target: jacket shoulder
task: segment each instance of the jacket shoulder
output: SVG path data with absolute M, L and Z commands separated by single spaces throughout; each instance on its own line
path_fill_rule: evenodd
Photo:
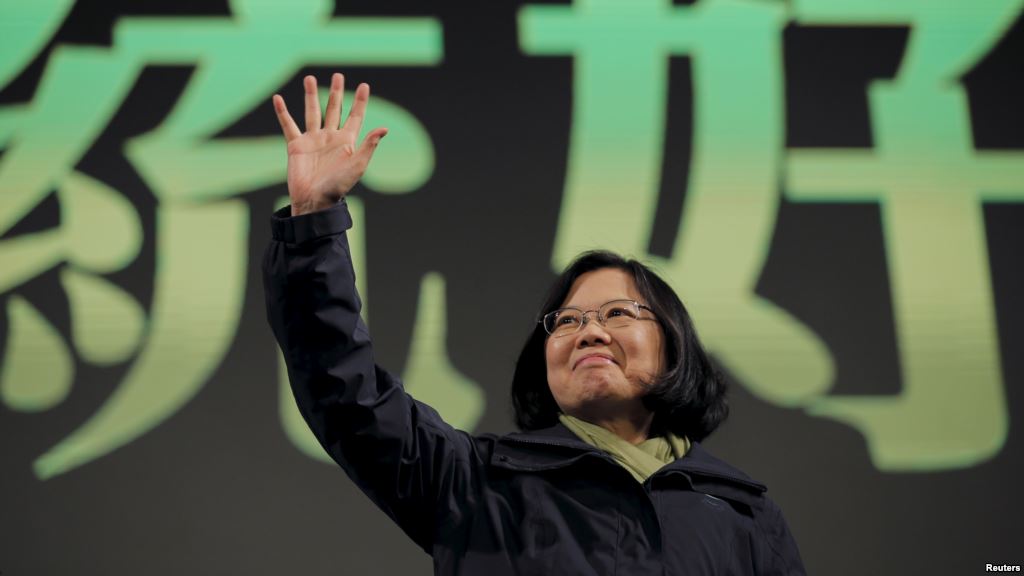
M 776 576 L 798 576 L 806 574 L 796 542 L 778 504 L 767 495 L 767 487 L 741 470 L 716 457 L 698 443 L 693 442 L 687 456 L 677 461 L 677 465 L 691 473 L 696 489 L 709 492 L 719 491 L 718 495 L 747 503 L 750 507 L 754 528 L 759 534 L 758 541 L 762 543 L 759 555 L 760 573 Z M 707 484 L 702 484 L 702 476 L 707 479 Z
M 698 442 L 695 441 L 691 443 L 690 449 L 683 458 L 679 459 L 676 463 L 680 468 L 717 477 L 735 482 L 746 486 L 760 493 L 764 493 L 768 489 L 764 484 L 756 480 L 740 469 L 715 456 Z
M 765 545 L 762 555 L 762 565 L 766 574 L 792 576 L 807 576 L 797 544 L 783 515 L 781 509 L 772 499 L 765 496 L 763 509 L 754 519 Z

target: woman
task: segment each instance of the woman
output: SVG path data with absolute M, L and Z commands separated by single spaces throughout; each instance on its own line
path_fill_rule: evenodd
M 519 434 L 471 436 L 447 425 L 434 410 L 408 396 L 397 379 L 374 363 L 371 341 L 362 321 L 345 232 L 352 224 L 343 198 L 361 177 L 386 129 L 371 130 L 357 148 L 356 142 L 369 96 L 369 86 L 359 85 L 350 115 L 340 127 L 344 78 L 334 74 L 323 124 L 314 78 L 305 78 L 305 133 L 298 128 L 279 95 L 272 100 L 288 144 L 288 182 L 291 204 L 272 218 L 273 236 L 263 266 L 269 320 L 287 361 L 290 380 L 300 411 L 324 447 L 364 492 L 433 558 L 436 574 L 804 574 L 798 550 L 778 507 L 764 495 L 765 487 L 711 455 L 698 444 L 725 418 L 724 385 L 712 370 L 681 302 L 664 282 L 644 266 L 605 252 L 585 253 L 557 280 L 518 362 L 512 386 Z

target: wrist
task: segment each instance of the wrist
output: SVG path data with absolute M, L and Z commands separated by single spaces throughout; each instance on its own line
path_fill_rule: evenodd
M 293 217 L 320 211 L 328 209 L 337 204 L 340 200 L 334 201 L 322 201 L 294 202 L 291 205 L 291 214 Z

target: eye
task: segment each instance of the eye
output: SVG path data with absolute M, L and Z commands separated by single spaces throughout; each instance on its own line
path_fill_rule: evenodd
M 637 312 L 634 306 L 626 304 L 619 305 L 617 304 L 610 307 L 605 314 L 605 318 L 637 318 Z
M 572 311 L 568 312 L 561 313 L 556 316 L 556 325 L 560 326 L 571 325 L 576 325 L 579 321 L 579 317 Z

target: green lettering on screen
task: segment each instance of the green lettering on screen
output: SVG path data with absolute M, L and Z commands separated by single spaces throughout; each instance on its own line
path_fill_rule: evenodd
M 1024 154 L 972 151 L 968 110 L 958 78 L 987 53 L 1020 12 L 1021 2 L 876 2 L 796 1 L 793 11 L 799 22 L 813 24 L 912 24 L 913 30 L 899 78 L 893 84 L 877 83 L 869 90 L 876 147 L 870 151 L 794 151 L 783 158 L 780 45 L 782 5 L 736 0 L 708 0 L 691 7 L 674 7 L 670 1 L 577 0 L 570 6 L 529 6 L 520 12 L 521 47 L 529 54 L 571 54 L 574 58 L 574 104 L 568 168 L 553 262 L 556 270 L 582 249 L 604 246 L 655 261 L 690 303 L 711 351 L 755 394 L 775 404 L 796 407 L 852 425 L 865 434 L 875 466 L 886 471 L 932 470 L 967 467 L 995 454 L 1005 443 L 1007 419 L 980 202 L 1024 200 Z M 811 201 L 881 202 L 905 390 L 899 396 L 879 398 L 828 397 L 833 377 L 832 358 L 821 339 L 785 312 L 753 292 L 768 249 L 779 197 L 775 185 L 785 174 L 788 198 Z M 665 73 L 668 55 L 690 55 L 694 79 L 694 153 L 683 221 L 671 258 L 645 255 L 656 207 L 664 113 Z
M 778 203 L 777 180 L 783 146 L 781 32 L 785 22 L 782 4 L 733 0 L 701 2 L 691 7 L 675 7 L 670 0 L 586 0 L 567 6 L 529 6 L 519 14 L 523 49 L 532 54 L 574 55 L 574 103 L 568 168 L 552 266 L 558 270 L 582 250 L 600 246 L 645 258 L 662 270 L 686 299 L 710 349 L 752 392 L 773 403 L 797 407 L 826 392 L 833 378 L 833 361 L 823 342 L 796 318 L 753 292 L 770 245 Z M 646 254 L 657 205 L 665 125 L 668 58 L 672 55 L 691 57 L 695 108 L 693 159 L 683 220 L 671 258 L 663 259 Z
M 279 136 L 211 140 L 212 136 L 256 107 L 266 107 L 269 97 L 305 65 L 433 65 L 441 59 L 441 27 L 431 18 L 331 18 L 323 3 L 233 2 L 234 18 L 125 18 L 116 23 L 112 49 L 58 46 L 48 60 L 38 90 L 29 106 L 8 108 L 0 116 L 0 135 L 7 148 L 0 164 L 0 233 L 9 229 L 65 181 L 85 178 L 72 170 L 126 96 L 143 68 L 152 65 L 195 65 L 195 73 L 171 113 L 157 129 L 126 143 L 126 154 L 159 200 L 153 305 L 148 318 L 130 318 L 139 308 L 97 274 L 119 270 L 135 258 L 98 268 L 91 259 L 77 266 L 78 253 L 91 246 L 63 242 L 65 236 L 85 231 L 102 244 L 109 220 L 96 214 L 82 226 L 63 220 L 60 229 L 0 242 L 0 287 L 14 290 L 32 277 L 65 261 L 78 271 L 61 275 L 73 309 L 72 341 L 83 360 L 105 364 L 124 355 L 124 334 L 134 334 L 139 353 L 116 391 L 89 420 L 37 460 L 35 470 L 42 479 L 61 474 L 131 442 L 175 413 L 207 383 L 235 336 L 244 295 L 249 228 L 248 211 L 236 196 L 284 180 L 284 147 Z M 432 148 L 424 152 L 425 131 L 412 128 L 411 117 L 400 106 L 381 106 L 404 132 L 397 146 L 411 161 L 401 166 L 384 156 L 366 182 L 386 192 L 402 191 L 410 183 L 425 180 L 433 170 Z M 27 12 L 33 26 L 6 38 L 0 78 L 12 79 L 45 43 L 38 39 L 60 19 Z M 6 370 L 2 388 L 7 406 L 36 409 L 22 399 L 26 381 L 13 379 L 31 372 Z M 42 334 L 30 321 L 19 320 L 7 350 L 33 350 L 19 334 Z M 109 330 L 111 323 L 119 325 L 121 337 L 97 345 L 83 342 Z M 31 318 L 21 300 L 10 299 L 8 317 Z M 80 307 L 116 302 L 104 312 Z M 49 339 L 49 347 L 66 346 L 60 336 Z M 125 250 L 111 247 L 106 259 Z M 48 376 L 60 376 L 52 365 Z M 46 325 L 39 315 L 34 325 Z M 67 383 L 71 375 L 53 381 Z
M 865 435 L 873 462 L 884 470 L 926 470 L 967 467 L 995 455 L 1004 446 L 1009 423 L 1001 368 L 982 202 L 1024 201 L 1024 153 L 974 150 L 966 91 L 959 81 L 1000 39 L 1021 9 L 1020 1 L 953 2 L 918 1 L 897 3 L 799 0 L 793 5 L 798 22 L 809 24 L 853 23 L 869 25 L 900 24 L 912 26 L 907 48 L 896 79 L 875 82 L 868 87 L 874 145 L 870 150 L 794 150 L 787 159 L 787 197 L 800 202 L 875 202 L 881 206 L 903 387 L 898 397 L 822 397 L 808 404 L 809 413 L 851 424 Z
M 887 472 L 971 467 L 1001 450 L 1009 427 L 981 203 L 1024 201 L 1024 153 L 974 150 L 966 95 L 958 79 L 988 53 L 1021 11 L 1022 1 L 880 1 L 796 0 L 788 5 L 750 0 L 704 0 L 692 6 L 676 6 L 669 0 L 579 0 L 571 4 L 526 6 L 519 15 L 520 48 L 529 55 L 573 57 L 573 106 L 565 185 L 551 265 L 558 270 L 581 249 L 602 246 L 648 259 L 664 272 L 688 302 L 709 347 L 746 388 L 763 400 L 848 424 L 863 433 L 874 464 Z M 212 138 L 255 108 L 268 108 L 269 96 L 309 65 L 433 66 L 443 57 L 441 24 L 433 18 L 331 18 L 329 2 L 231 1 L 232 18 L 123 18 L 115 24 L 112 48 L 58 45 L 51 53 L 31 103 L 0 107 L 0 234 L 7 233 L 55 189 L 61 209 L 60 227 L 0 240 L 0 293 L 6 294 L 9 331 L 0 369 L 0 400 L 10 409 L 34 413 L 58 406 L 73 389 L 75 359 L 96 366 L 132 361 L 117 389 L 95 414 L 37 460 L 34 471 L 42 479 L 60 475 L 133 441 L 175 414 L 207 384 L 235 338 L 244 297 L 250 226 L 247 206 L 237 197 L 284 181 L 284 151 L 280 136 Z M 781 194 L 796 202 L 875 202 L 881 206 L 903 385 L 900 395 L 856 398 L 828 395 L 834 379 L 833 359 L 823 340 L 799 320 L 754 292 L 769 249 Z M 897 78 L 868 86 L 874 146 L 869 149 L 784 149 L 782 30 L 789 20 L 808 25 L 910 25 L 911 34 Z M 138 212 L 119 190 L 75 170 L 148 65 L 193 65 L 194 73 L 170 114 L 155 130 L 126 142 L 125 154 L 157 198 L 154 297 L 150 309 L 104 276 L 124 269 L 139 257 L 143 238 Z M 485 406 L 481 388 L 456 370 L 447 351 L 445 278 L 431 272 L 422 279 L 412 340 L 402 376 L 415 396 L 432 404 L 455 426 L 472 429 Z M 647 254 L 660 189 L 670 56 L 690 57 L 694 90 L 693 155 L 682 222 L 670 257 Z M 434 151 L 428 130 L 378 86 L 365 125 L 392 128 L 363 181 L 379 193 L 414 194 L 433 173 Z M 12 81 L 49 41 L 71 8 L 70 0 L 0 5 L 0 87 Z M 18 291 L 27 282 L 56 266 L 71 309 L 71 334 L 63 335 Z M 282 430 L 300 450 L 318 460 L 327 458 L 302 421 L 282 375 L 279 384 Z M 363 203 L 351 197 L 356 226 L 348 232 L 361 293 L 368 304 Z

